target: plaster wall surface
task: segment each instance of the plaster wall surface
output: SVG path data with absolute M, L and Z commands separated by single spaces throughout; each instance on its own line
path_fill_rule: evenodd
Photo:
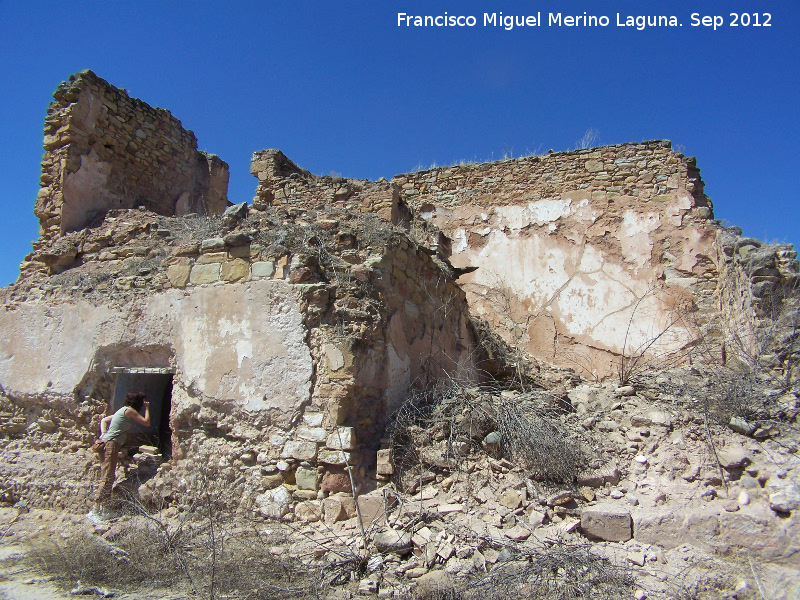
M 50 307 L 40 303 L 21 306 L 15 310 L 0 309 L 0 378 L 7 393 L 18 395 L 46 394 L 72 396 L 89 372 L 111 366 L 173 366 L 176 372 L 176 385 L 190 392 L 187 397 L 219 403 L 229 403 L 238 408 L 250 411 L 276 410 L 278 416 L 288 419 L 310 396 L 312 364 L 298 302 L 287 282 L 268 280 L 196 288 L 186 292 L 172 290 L 151 296 L 143 303 L 130 303 L 117 310 L 81 302 Z
M 259 180 L 254 206 L 277 204 L 304 209 L 333 204 L 357 211 L 373 211 L 396 224 L 410 226 L 416 236 L 460 269 L 475 268 L 458 278 L 474 315 L 486 321 L 513 347 L 551 363 L 578 368 L 585 375 L 603 377 L 614 374 L 620 353 L 635 354 L 657 337 L 657 352 L 676 351 L 695 340 L 697 323 L 683 317 L 689 308 L 711 309 L 718 280 L 718 253 L 714 243 L 719 230 L 694 159 L 673 151 L 668 141 L 652 141 L 513 159 L 493 163 L 460 165 L 404 174 L 376 182 L 311 175 L 276 150 L 255 152 L 250 170 Z M 388 372 L 402 371 L 404 362 L 396 355 Z M 433 224 L 435 228 L 420 227 L 421 222 Z
M 422 218 L 438 226 L 450 239 L 450 261 L 458 268 L 479 267 L 459 278 L 474 314 L 490 323 L 512 346 L 551 363 L 575 367 L 589 375 L 603 377 L 614 373 L 616 357 L 623 353 L 635 354 L 657 337 L 659 352 L 672 352 L 694 340 L 694 324 L 681 317 L 689 305 L 708 305 L 717 280 L 714 241 L 718 227 L 711 219 L 711 209 L 693 160 L 671 150 L 668 142 L 646 142 L 482 164 L 449 167 L 397 176 L 391 181 L 402 188 L 401 196 Z

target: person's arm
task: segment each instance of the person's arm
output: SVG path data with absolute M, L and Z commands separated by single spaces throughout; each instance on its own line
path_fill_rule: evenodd
M 113 418 L 113 414 L 109 416 L 105 417 L 101 420 L 100 425 L 101 436 L 105 434 L 107 431 Z
M 149 409 L 149 402 L 145 401 L 143 405 L 145 410 L 144 416 L 140 415 L 136 410 L 131 407 L 126 408 L 125 416 L 133 421 L 138 424 L 147 427 L 149 427 L 151 423 Z

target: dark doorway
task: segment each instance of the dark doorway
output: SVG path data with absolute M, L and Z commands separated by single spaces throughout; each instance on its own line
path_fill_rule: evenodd
M 173 374 L 169 370 L 160 368 L 149 368 L 119 367 L 111 370 L 116 376 L 114 393 L 111 403 L 111 409 L 112 413 L 123 406 L 126 395 L 132 391 L 141 391 L 145 393 L 150 404 L 151 425 L 149 427 L 135 426 L 131 431 L 126 446 L 137 447 L 143 445 L 156 446 L 164 459 L 170 458 L 172 449 L 171 438 L 172 431 L 169 424 L 171 405 Z

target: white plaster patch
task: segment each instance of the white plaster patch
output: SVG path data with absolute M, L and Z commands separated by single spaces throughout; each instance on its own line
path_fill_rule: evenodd
M 517 296 L 531 298 L 533 306 L 542 306 L 570 278 L 566 268 L 574 265 L 578 248 L 566 241 L 553 238 L 549 236 L 534 234 L 524 237 L 510 237 L 499 231 L 494 231 L 488 238 L 486 245 L 476 255 L 469 251 L 462 260 L 466 264 L 480 264 L 485 265 L 476 271 L 471 282 L 491 288 L 504 288 L 511 291 Z
M 585 244 L 579 267 L 579 271 L 583 273 L 592 273 L 602 269 L 603 261 L 603 256 L 602 252 L 590 244 Z
M 241 339 L 236 341 L 235 349 L 236 349 L 239 367 L 240 369 L 242 366 L 244 359 L 252 357 L 253 349 L 252 342 L 248 339 Z
M 285 281 L 258 280 L 245 283 L 196 288 L 177 305 L 176 356 L 187 387 L 192 386 L 206 396 L 219 400 L 235 402 L 248 410 L 279 409 L 287 415 L 309 398 L 312 362 L 297 301 Z
M 327 343 L 322 346 L 326 357 L 328 366 L 331 371 L 338 371 L 344 367 L 345 363 L 343 354 L 339 348 L 332 344 Z
M 660 227 L 660 215 L 656 213 L 639 213 L 628 209 L 624 214 L 618 238 L 622 246 L 624 260 L 639 269 L 650 261 L 653 244 L 651 233 Z
M 563 217 L 570 216 L 572 200 L 550 199 L 532 202 L 525 206 L 504 206 L 496 207 L 496 212 L 502 224 L 514 232 L 534 224 L 541 226 L 554 222 Z
M 587 222 L 594 222 L 601 215 L 601 211 L 593 208 L 589 200 L 587 199 L 582 199 L 581 201 L 574 205 L 572 214 L 577 220 Z
M 452 242 L 452 252 L 457 253 L 463 252 L 467 249 L 468 245 L 467 235 L 466 230 L 462 229 L 457 229 L 453 235 Z
M 97 345 L 107 336 L 114 342 L 119 341 L 124 330 L 118 314 L 106 307 L 94 307 L 85 302 L 49 307 L 39 304 L 24 304 L 12 311 L 0 307 L 0 381 L 7 390 L 25 394 L 50 393 L 70 395 L 90 367 Z
M 605 316 L 612 312 L 622 309 L 634 300 L 633 294 L 626 290 L 602 271 L 589 274 L 584 274 L 574 277 L 566 288 L 560 293 L 556 302 L 565 327 L 570 334 L 578 336 L 592 334 L 595 327 L 602 322 Z M 615 338 L 610 339 L 600 338 L 606 346 L 613 347 L 622 341 Z
M 568 216 L 571 212 L 571 200 L 542 200 L 528 204 L 528 208 L 531 214 L 532 221 L 539 225 L 555 221 L 560 218 Z

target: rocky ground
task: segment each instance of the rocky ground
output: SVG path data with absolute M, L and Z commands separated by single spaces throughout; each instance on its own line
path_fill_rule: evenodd
M 215 501 L 176 505 L 147 513 L 139 507 L 111 523 L 95 526 L 81 515 L 23 507 L 2 509 L 3 570 L 0 592 L 9 598 L 56 598 L 73 589 L 132 598 L 169 597 L 245 597 L 248 582 L 228 574 L 228 558 L 251 575 L 270 561 L 269 577 L 282 578 L 278 565 L 293 565 L 295 584 L 269 584 L 295 595 L 346 598 L 358 595 L 386 597 L 436 597 L 436 590 L 456 590 L 464 597 L 556 597 L 572 588 L 572 597 L 643 598 L 796 598 L 800 593 L 800 488 L 796 394 L 765 392 L 777 420 L 733 418 L 725 426 L 719 422 L 719 412 L 699 411 L 696 384 L 703 378 L 683 370 L 657 382 L 644 380 L 633 387 L 582 384 L 546 394 L 506 391 L 496 396 L 474 388 L 460 388 L 427 412 L 416 406 L 423 418 L 397 423 L 385 443 L 394 455 L 392 483 L 353 498 L 342 493 L 310 500 L 285 483 L 285 495 L 257 498 L 253 507 L 230 512 Z M 102 582 L 78 577 L 91 571 L 83 564 L 118 551 L 132 560 L 153 531 L 169 537 L 186 530 L 194 532 L 184 560 L 193 561 L 194 581 L 147 566 L 149 585 L 129 573 L 115 584 L 113 563 Z M 563 433 L 577 453 L 542 462 L 547 468 L 532 478 L 529 458 L 507 442 L 513 435 L 500 406 L 538 406 L 555 396 L 558 406 L 537 413 L 550 424 L 538 426 L 541 439 Z M 218 570 L 217 593 L 209 588 L 208 553 L 197 553 L 197 547 L 209 548 Z M 552 475 L 575 459 L 575 477 L 560 483 Z M 67 549 L 78 544 L 89 558 L 62 562 Z M 558 439 L 530 443 L 534 449 L 559 453 Z M 255 585 L 267 597 L 280 597 L 276 589 Z M 54 543 L 60 547 L 61 563 L 53 560 Z M 278 522 L 264 517 L 277 512 L 284 515 Z M 481 406 L 494 414 L 480 419 Z

